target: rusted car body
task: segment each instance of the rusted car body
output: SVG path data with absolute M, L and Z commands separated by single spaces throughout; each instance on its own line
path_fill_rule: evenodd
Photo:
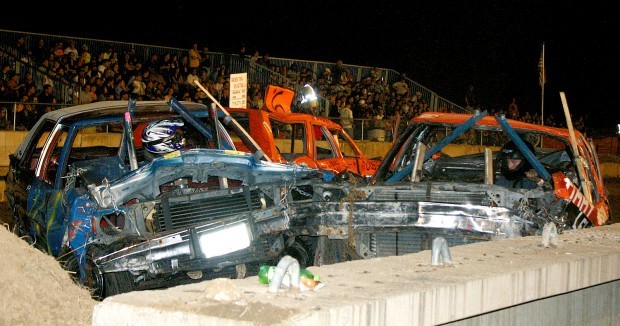
M 157 101 L 148 102 L 122 101 L 100 102 L 66 108 L 45 114 L 28 134 L 10 160 L 6 194 L 14 219 L 13 228 L 17 234 L 56 258 L 73 274 L 79 283 L 89 287 L 97 299 L 128 291 L 168 286 L 218 277 L 241 277 L 258 271 L 258 264 L 275 262 L 285 249 L 285 240 L 281 233 L 289 227 L 285 204 L 292 197 L 291 190 L 316 177 L 318 170 L 297 165 L 272 162 L 233 118 L 219 111 L 220 118 L 215 118 L 216 111 L 201 104 L 173 100 L 169 102 Z M 148 159 L 135 131 L 149 122 L 168 119 L 182 120 L 186 134 L 195 146 Z M 233 139 L 242 144 L 248 152 L 236 150 Z
M 560 232 L 567 229 L 599 226 L 608 222 L 610 211 L 607 195 L 593 146 L 581 133 L 575 131 L 575 147 L 567 129 L 549 127 L 509 120 L 502 116 L 486 116 L 486 111 L 470 115 L 431 112 L 423 114 L 413 119 L 399 137 L 368 184 L 353 184 L 347 181 L 318 184 L 314 188 L 314 201 L 296 202 L 291 209 L 291 227 L 288 232 L 309 247 L 307 264 L 320 265 L 354 259 L 363 259 L 416 252 L 432 248 L 434 239 L 443 238 L 449 246 L 518 236 L 539 235 L 553 226 Z M 520 143 L 520 148 L 542 181 L 533 189 L 512 188 L 495 184 L 500 177 L 497 161 L 501 146 L 510 141 Z M 535 150 L 527 154 L 524 140 L 534 145 Z
M 336 174 L 346 171 L 368 179 L 372 176 L 381 162 L 379 159 L 370 159 L 365 156 L 351 137 L 340 125 L 328 119 L 308 114 L 298 113 L 271 112 L 266 110 L 235 108 L 225 108 L 249 133 L 252 137 L 273 161 L 282 163 L 291 162 L 332 172 Z

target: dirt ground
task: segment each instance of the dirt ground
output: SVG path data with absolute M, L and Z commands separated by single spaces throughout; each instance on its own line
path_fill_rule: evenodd
M 98 302 L 91 299 L 87 290 L 74 284 L 70 277 L 51 256 L 45 254 L 30 246 L 24 241 L 18 238 L 5 228 L 0 228 L 0 243 L 2 255 L 0 262 L 0 295 L 3 299 L 0 305 L 0 325 L 90 325 L 92 321 L 92 312 L 94 307 Z M 620 219 L 620 179 L 608 179 L 606 183 L 612 207 L 612 223 L 617 223 Z M 0 203 L 0 217 L 4 223 L 9 214 L 6 203 Z

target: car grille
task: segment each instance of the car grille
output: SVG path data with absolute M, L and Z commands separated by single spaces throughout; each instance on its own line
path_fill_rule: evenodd
M 412 232 L 369 233 L 361 236 L 367 240 L 365 242 L 372 253 L 374 257 L 383 257 L 416 253 L 425 250 L 430 250 L 432 247 L 432 242 L 435 238 L 442 237 L 447 241 L 449 246 L 463 245 L 473 243 L 490 240 L 491 237 L 471 234 L 453 234 L 438 232 L 432 232 L 414 231 Z
M 490 201 L 489 195 L 485 192 L 468 192 L 446 191 L 439 191 L 435 190 L 426 192 L 422 191 L 413 191 L 409 189 L 380 189 L 380 191 L 375 191 L 372 196 L 372 200 L 379 201 L 431 201 L 445 203 L 483 205 L 488 205 Z
M 198 199 L 186 200 L 184 196 L 182 200 L 171 198 L 162 198 L 160 202 L 155 205 L 156 213 L 153 215 L 155 232 L 161 232 L 179 229 L 206 222 L 240 214 L 254 210 L 262 209 L 260 191 L 255 189 L 253 190 L 247 190 L 241 193 L 230 194 L 226 196 L 221 196 Z

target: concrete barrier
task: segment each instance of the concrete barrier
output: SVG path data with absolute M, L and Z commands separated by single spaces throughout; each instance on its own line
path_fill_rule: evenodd
M 219 279 L 160 290 L 133 292 L 107 298 L 95 306 L 92 325 L 167 325 L 179 323 L 197 325 L 262 325 L 266 324 L 291 325 L 433 325 L 447 323 L 458 325 L 494 324 L 525 325 L 620 325 L 620 224 L 568 231 L 558 235 L 558 246 L 543 246 L 541 237 L 523 237 L 450 247 L 452 264 L 432 266 L 430 250 L 406 255 L 349 262 L 308 268 L 315 275 L 319 275 L 325 286 L 319 290 L 297 293 L 282 290 L 278 293 L 270 293 L 267 285 L 260 284 L 256 276 L 235 280 Z

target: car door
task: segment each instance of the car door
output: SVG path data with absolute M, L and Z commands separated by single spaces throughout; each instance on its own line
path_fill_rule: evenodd
M 48 223 L 49 214 L 47 211 L 48 204 L 52 199 L 55 188 L 56 176 L 63 150 L 66 149 L 65 143 L 68 135 L 68 127 L 58 124 L 50 133 L 41 149 L 36 162 L 32 159 L 30 164 L 36 164 L 35 171 L 35 176 L 28 190 L 27 210 L 26 214 L 30 224 L 30 233 L 35 239 L 38 246 L 45 251 L 51 254 L 50 248 L 48 245 L 48 232 L 50 231 Z
M 359 173 L 359 168 L 355 165 L 348 167 L 332 134 L 325 126 L 313 124 L 310 129 L 312 130 L 313 150 L 314 159 L 319 168 L 337 173 L 344 171 L 348 169 L 352 172 Z
M 27 213 L 29 209 L 29 198 L 33 183 L 36 179 L 37 167 L 47 139 L 55 127 L 55 122 L 50 120 L 41 120 L 43 121 L 33 128 L 24 140 L 15 153 L 10 156 L 10 170 L 7 176 L 7 197 L 12 207 L 18 235 L 23 236 L 30 236 L 33 241 L 36 237 L 36 230 Z

